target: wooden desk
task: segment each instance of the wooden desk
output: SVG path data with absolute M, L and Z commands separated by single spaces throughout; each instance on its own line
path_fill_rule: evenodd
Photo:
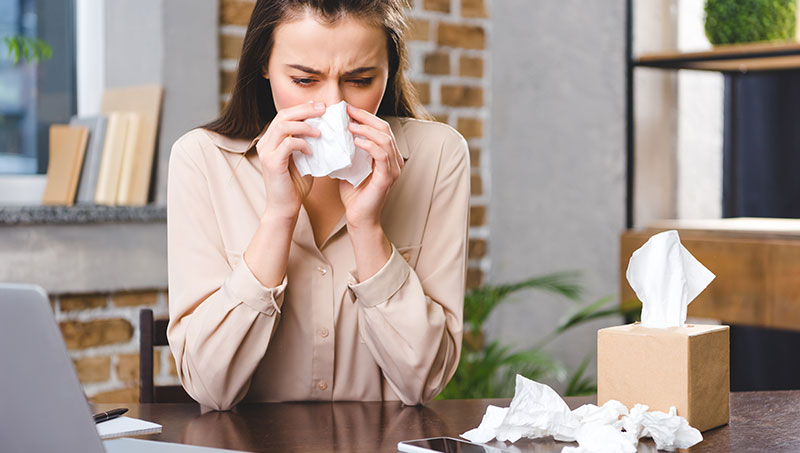
M 190 404 L 151 404 L 129 405 L 130 411 L 127 415 L 163 424 L 163 433 L 142 437 L 148 439 L 250 451 L 277 452 L 394 452 L 398 441 L 425 437 L 446 436 L 455 437 L 479 424 L 488 404 L 507 406 L 510 400 L 450 400 L 432 402 L 423 407 L 404 407 L 398 403 L 293 403 L 240 405 L 231 412 L 210 412 L 202 414 L 198 405 Z M 694 452 L 800 451 L 800 391 L 735 393 L 731 394 L 731 421 L 729 425 L 704 433 L 704 441 L 689 450 Z M 523 451 L 542 452 L 559 452 L 566 444 L 549 439 L 518 442 L 514 445 Z M 594 400 L 590 398 L 567 398 L 567 403 L 573 408 Z M 653 442 L 648 439 L 640 442 L 639 451 L 656 451 Z M 95 405 L 95 410 L 108 410 L 118 405 Z

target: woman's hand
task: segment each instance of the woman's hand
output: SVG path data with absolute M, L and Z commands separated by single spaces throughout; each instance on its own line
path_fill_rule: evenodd
M 261 166 L 266 192 L 266 207 L 263 216 L 267 218 L 278 218 L 291 219 L 296 217 L 303 201 L 311 190 L 313 179 L 312 175 L 300 176 L 291 157 L 293 151 L 299 151 L 307 155 L 312 153 L 302 136 L 319 137 L 320 131 L 302 121 L 308 118 L 322 116 L 325 111 L 325 104 L 308 102 L 279 111 L 256 146 Z
M 390 127 L 387 122 L 364 110 L 352 106 L 347 104 L 347 112 L 354 121 L 350 123 L 349 130 L 355 137 L 355 145 L 370 154 L 373 159 L 373 171 L 356 189 L 348 182 L 343 179 L 340 183 L 340 195 L 345 208 L 346 218 L 349 228 L 358 229 L 368 229 L 380 227 L 381 212 L 390 188 L 398 177 L 403 166 L 403 160 Z

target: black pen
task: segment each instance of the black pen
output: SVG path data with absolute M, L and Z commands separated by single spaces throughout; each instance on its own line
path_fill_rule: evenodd
M 99 423 L 116 418 L 123 414 L 129 410 L 126 408 L 118 408 L 112 410 L 95 414 L 93 416 L 95 423 Z

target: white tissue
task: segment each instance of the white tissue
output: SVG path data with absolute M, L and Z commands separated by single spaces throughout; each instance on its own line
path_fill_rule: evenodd
M 566 404 L 554 390 L 548 386 L 517 375 L 516 380 L 515 394 L 502 422 L 496 429 L 495 437 L 499 440 L 514 442 L 523 437 L 532 439 L 552 435 L 556 440 L 571 441 L 575 439 L 575 433 L 581 424 Z
M 350 118 L 346 110 L 346 102 L 342 101 L 337 104 L 328 107 L 325 113 L 320 117 L 309 118 L 303 121 L 321 131 L 320 137 L 304 137 L 312 153 L 309 157 L 298 150 L 292 153 L 292 157 L 300 175 L 311 175 L 315 177 L 328 176 L 334 178 L 346 180 L 356 187 L 372 172 L 372 158 L 366 151 L 354 145 L 353 136 L 348 127 Z
M 550 436 L 559 441 L 578 441 L 580 447 L 566 447 L 561 451 L 577 453 L 608 452 L 634 452 L 641 437 L 652 437 L 659 449 L 688 448 L 703 440 L 700 432 L 689 425 L 685 418 L 676 415 L 674 406 L 669 413 L 657 412 L 647 412 L 649 406 L 638 404 L 630 410 L 618 401 L 610 400 L 600 407 L 589 403 L 571 411 L 557 393 L 548 386 L 517 375 L 515 394 L 508 409 L 489 405 L 479 426 L 460 435 L 474 443 L 486 443 L 495 438 L 500 441 L 515 442 L 524 437 L 532 439 Z
M 641 319 L 643 327 L 654 328 L 682 327 L 685 323 L 688 304 L 700 294 L 716 276 L 712 273 L 690 254 L 688 250 L 682 245 L 677 231 L 671 230 L 654 235 L 640 248 L 632 254 L 626 274 L 627 279 L 643 306 Z
M 702 435 L 698 430 L 690 426 L 685 418 L 677 416 L 675 407 L 672 406 L 669 413 L 655 411 L 642 413 L 641 425 L 642 427 L 641 437 L 651 437 L 655 441 L 656 445 L 659 450 L 671 450 L 689 448 L 702 440 Z
M 479 426 L 462 434 L 461 436 L 475 443 L 484 443 L 492 440 L 495 436 L 497 428 L 500 426 L 509 408 L 501 408 L 493 405 L 489 405 L 483 418 Z
M 563 453 L 634 453 L 638 450 L 621 431 L 613 426 L 600 424 L 585 424 L 576 433 L 577 442 L 580 443 L 578 447 L 565 447 L 560 451 Z

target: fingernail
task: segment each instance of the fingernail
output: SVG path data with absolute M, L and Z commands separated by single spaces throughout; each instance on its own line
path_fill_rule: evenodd
M 321 102 L 318 102 L 314 104 L 315 111 L 316 110 L 320 111 L 325 110 L 325 104 Z

